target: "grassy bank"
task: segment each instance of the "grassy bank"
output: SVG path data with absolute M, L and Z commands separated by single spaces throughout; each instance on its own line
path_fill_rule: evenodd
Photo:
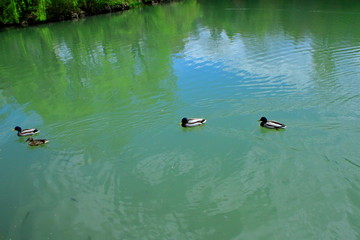
M 0 0 L 0 27 L 15 25 L 21 25 L 25 26 L 44 22 L 59 21 L 83 17 L 87 15 L 91 15 L 126 10 L 141 5 L 155 4 L 162 2 L 166 2 L 166 0 Z

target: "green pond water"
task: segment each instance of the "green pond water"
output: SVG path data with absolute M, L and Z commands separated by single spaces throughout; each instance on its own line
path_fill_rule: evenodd
M 0 240 L 106 240 L 111 239 L 134 240 L 212 240 L 297 239 L 302 240 L 337 239 L 360 240 L 360 107 L 360 4 L 356 1 L 296 1 L 262 0 L 224 1 L 186 0 L 170 4 L 136 9 L 125 12 L 85 18 L 78 21 L 46 24 L 27 28 L 1 30 L 0 38 Z M 37 128 L 41 131 L 36 137 L 50 140 L 46 146 L 32 147 L 10 130 L 18 125 L 24 128 Z M 263 116 L 282 122 L 288 126 L 286 130 L 275 131 L 261 128 L 256 120 Z M 183 117 L 205 117 L 208 121 L 204 126 L 188 129 L 178 125 Z

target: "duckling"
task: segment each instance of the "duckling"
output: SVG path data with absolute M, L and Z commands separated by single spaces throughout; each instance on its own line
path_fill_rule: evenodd
M 28 136 L 36 134 L 40 132 L 41 131 L 33 128 L 34 129 L 26 129 L 22 130 L 21 127 L 17 126 L 12 130 L 14 131 L 18 131 L 17 135 L 20 136 Z
M 272 120 L 267 120 L 267 118 L 265 117 L 261 117 L 261 119 L 257 121 L 261 121 L 260 126 L 271 129 L 285 129 L 286 127 L 287 126 L 283 124 Z
M 184 117 L 181 122 L 181 126 L 184 127 L 191 127 L 198 126 L 203 124 L 208 120 L 201 118 L 189 118 L 189 119 Z
M 49 142 L 48 140 L 44 139 L 35 139 L 35 140 L 31 137 L 30 137 L 25 141 L 28 142 L 29 142 L 28 145 L 33 146 L 37 146 L 45 144 Z

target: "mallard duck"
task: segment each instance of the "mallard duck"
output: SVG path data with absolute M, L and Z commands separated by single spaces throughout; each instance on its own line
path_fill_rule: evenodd
M 189 119 L 184 117 L 181 122 L 181 126 L 184 127 L 191 127 L 198 126 L 203 124 L 208 120 L 201 118 L 191 118 Z
M 257 121 L 261 121 L 260 126 L 271 129 L 285 129 L 286 127 L 286 125 L 280 123 L 272 120 L 267 120 L 267 118 L 265 117 L 261 117 L 261 119 Z
M 27 139 L 26 142 L 29 142 L 28 145 L 33 146 L 37 146 L 45 144 L 49 142 L 48 140 L 44 139 L 35 139 L 35 140 L 31 137 Z
M 17 126 L 12 130 L 14 131 L 18 131 L 17 135 L 20 136 L 28 136 L 36 134 L 40 132 L 41 131 L 33 128 L 34 129 L 26 129 L 22 130 L 21 127 Z

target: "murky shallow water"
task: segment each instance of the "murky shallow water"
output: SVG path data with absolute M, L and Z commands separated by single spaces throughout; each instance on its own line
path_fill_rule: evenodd
M 360 8 L 355 2 L 326 4 L 321 1 L 286 4 L 275 1 L 221 1 L 185 1 L 168 5 L 134 10 L 119 14 L 92 17 L 76 22 L 66 22 L 0 32 L 0 119 L 1 123 L 0 174 L 0 239 L 288 239 L 359 239 L 359 176 L 360 166 L 358 142 L 359 128 L 360 30 L 352 26 L 360 19 Z M 50 144 L 32 149 L 10 129 L 17 125 L 38 128 L 42 131 L 37 137 L 50 139 Z M 273 131 L 260 128 L 257 121 L 262 115 L 288 124 L 286 131 Z M 178 125 L 183 116 L 208 118 L 206 126 L 185 130 Z

